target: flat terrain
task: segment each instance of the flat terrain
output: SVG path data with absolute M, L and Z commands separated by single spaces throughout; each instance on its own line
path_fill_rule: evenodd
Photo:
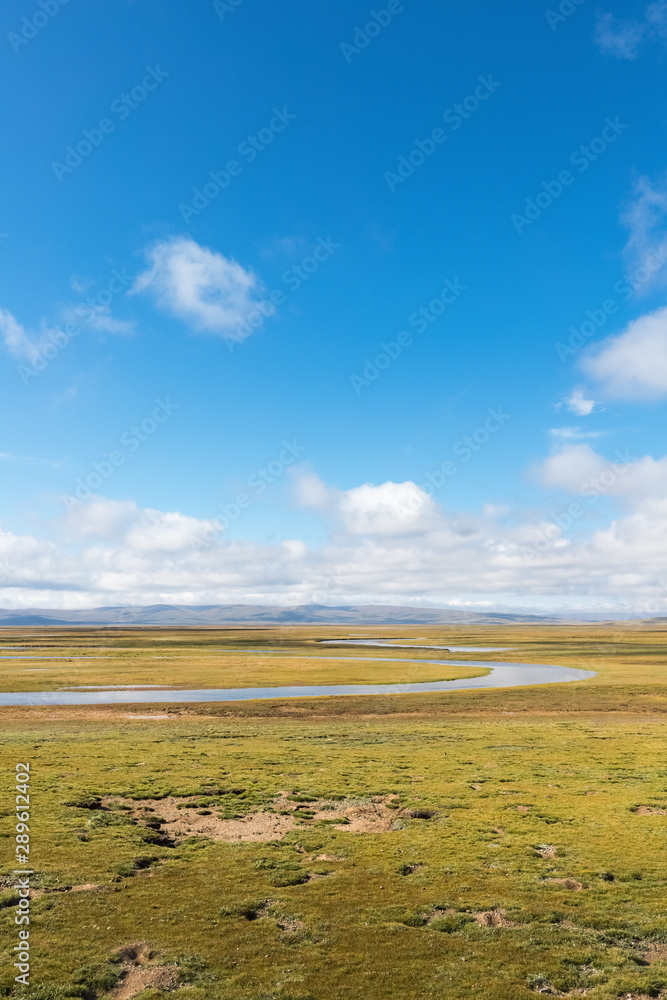
M 429 666 L 428 659 L 501 660 L 555 664 L 597 671 L 595 678 L 566 685 L 411 695 L 203 704 L 0 709 L 2 737 L 3 948 L 0 995 L 46 1000 L 181 996 L 195 1000 L 419 1000 L 423 998 L 521 1000 L 541 995 L 601 998 L 667 996 L 667 629 L 626 623 L 575 627 L 303 628 L 198 630 L 2 629 L 0 646 L 28 645 L 0 655 L 66 656 L 86 659 L 0 661 L 0 690 L 50 690 L 69 685 L 174 685 L 186 688 L 431 680 L 465 676 L 460 669 Z M 34 869 L 31 988 L 14 991 L 13 788 L 15 763 L 31 762 L 31 863 Z M 318 647 L 318 640 L 348 637 L 349 632 L 443 644 L 514 647 L 501 654 L 359 648 L 363 661 L 335 659 L 356 654 L 354 648 Z M 379 662 L 408 655 L 419 664 Z

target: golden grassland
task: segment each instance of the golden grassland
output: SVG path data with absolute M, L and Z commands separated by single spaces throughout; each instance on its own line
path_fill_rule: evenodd
M 276 630 L 247 634 L 240 630 L 225 632 L 197 631 L 195 639 L 192 633 L 177 631 L 167 637 L 159 630 L 131 632 L 120 637 L 97 630 L 63 636 L 26 638 L 24 634 L 8 630 L 9 634 L 0 636 L 0 655 L 20 657 L 0 662 L 0 691 L 52 691 L 67 686 L 143 685 L 160 684 L 183 689 L 318 685 L 329 684 L 374 684 L 448 680 L 486 675 L 488 670 L 475 668 L 438 666 L 425 662 L 421 665 L 398 662 L 400 655 L 422 660 L 450 658 L 445 650 L 440 658 L 432 651 L 360 649 L 355 660 L 355 650 L 342 646 L 338 649 L 321 645 L 314 639 L 287 629 L 283 635 Z M 9 648 L 21 641 L 25 648 Z M 385 660 L 397 659 L 395 665 Z M 335 659 L 335 676 L 331 671 Z
M 379 658 L 499 660 L 558 664 L 597 671 L 588 681 L 523 688 L 393 696 L 222 703 L 0 709 L 2 744 L 2 944 L 0 995 L 13 996 L 13 777 L 16 760 L 31 761 L 31 861 L 34 871 L 32 987 L 15 991 L 27 1000 L 167 997 L 176 983 L 187 1000 L 418 1000 L 422 998 L 524 1000 L 542 994 L 601 999 L 667 995 L 667 628 L 630 624 L 604 626 L 433 628 L 312 628 L 200 630 L 2 630 L 0 646 L 26 642 L 35 655 L 109 655 L 109 660 L 57 662 L 48 674 L 20 672 L 30 661 L 0 661 L 2 690 L 45 690 L 70 684 L 174 684 L 182 688 L 443 679 L 442 668 L 386 662 Z M 202 814 L 229 820 L 279 810 L 285 795 L 298 805 L 294 827 L 280 840 L 228 842 L 198 836 L 170 843 L 160 822 L 159 802 L 169 796 Z M 504 653 L 454 655 L 426 650 L 359 650 L 370 662 L 336 660 L 354 649 L 315 648 L 318 639 L 345 637 L 351 632 L 460 645 L 513 646 Z M 391 830 L 361 833 L 312 817 L 314 800 L 370 811 L 380 799 L 394 811 Z M 149 804 L 143 819 L 114 801 Z

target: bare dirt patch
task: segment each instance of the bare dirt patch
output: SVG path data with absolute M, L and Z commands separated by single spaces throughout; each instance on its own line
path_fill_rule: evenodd
M 122 717 L 129 719 L 148 720 L 170 720 L 177 719 L 177 716 L 152 714 L 148 715 L 131 714 L 127 714 Z
M 285 933 L 289 934 L 296 933 L 304 929 L 306 925 L 303 922 L 296 918 L 291 916 L 283 916 L 275 919 L 279 929 Z
M 369 799 L 336 801 L 321 799 L 311 801 L 305 806 L 289 799 L 285 792 L 273 801 L 270 808 L 236 819 L 222 819 L 214 813 L 215 807 L 205 810 L 209 815 L 201 815 L 198 806 L 200 798 L 182 798 L 170 796 L 162 799 L 137 801 L 118 797 L 109 797 L 101 800 L 102 809 L 124 807 L 134 820 L 156 829 L 173 844 L 177 845 L 191 837 L 198 836 L 215 841 L 252 841 L 256 842 L 280 840 L 290 831 L 325 821 L 334 828 L 355 833 L 387 832 L 393 829 L 397 819 L 397 811 L 386 804 L 396 796 L 375 796 Z
M 117 952 L 123 971 L 120 983 L 110 994 L 115 1000 L 130 1000 L 148 988 L 153 988 L 167 992 L 176 989 L 178 985 L 178 967 L 171 965 L 161 965 L 149 964 L 157 958 L 157 954 L 144 941 L 121 948 Z
M 634 811 L 639 815 L 667 815 L 667 809 L 658 807 L 654 807 L 645 805 L 641 805 Z
M 258 812 L 239 819 L 222 819 L 212 813 L 208 815 L 198 815 L 197 803 L 190 799 L 169 796 L 163 799 L 136 801 L 114 797 L 101 801 L 104 808 L 114 805 L 129 806 L 136 821 L 154 823 L 160 819 L 159 830 L 177 845 L 194 836 L 201 836 L 216 841 L 268 841 L 282 838 L 294 825 L 294 818 L 270 812 Z
M 391 830 L 396 819 L 396 812 L 387 807 L 386 802 L 388 797 L 374 797 L 370 804 L 353 805 L 342 810 L 338 817 L 333 813 L 327 814 L 332 818 L 338 818 L 342 821 L 347 820 L 346 825 L 338 825 L 337 828 L 349 830 L 350 832 L 357 833 L 387 832 Z
M 507 927 L 514 926 L 507 918 L 503 910 L 492 910 L 478 913 L 475 916 L 475 921 L 479 926 L 486 927 Z
M 557 853 L 557 849 L 555 845 L 547 844 L 543 844 L 541 845 L 537 845 L 534 849 L 539 856 L 546 860 L 550 860 L 556 858 Z
M 667 944 L 653 942 L 646 946 L 647 947 L 642 956 L 644 960 L 650 964 L 656 961 L 667 961 Z
M 97 884 L 83 884 L 74 886 L 66 885 L 54 888 L 50 887 L 41 889 L 30 889 L 30 897 L 36 899 L 45 894 L 60 893 L 83 892 L 88 891 L 92 892 L 97 891 L 101 891 L 107 887 Z

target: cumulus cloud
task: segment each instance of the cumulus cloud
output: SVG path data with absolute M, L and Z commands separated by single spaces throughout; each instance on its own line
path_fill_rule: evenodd
M 51 536 L 37 537 L 0 530 L 0 607 L 89 607 L 120 604 L 309 603 L 432 603 L 498 602 L 507 599 L 588 599 L 655 614 L 667 608 L 667 592 L 661 582 L 667 560 L 667 458 L 609 461 L 581 443 L 548 458 L 541 471 L 543 485 L 568 490 L 584 504 L 592 503 L 581 487 L 593 482 L 619 502 L 621 514 L 588 535 L 564 533 L 549 516 L 527 518 L 520 510 L 506 511 L 488 505 L 478 516 L 447 511 L 412 483 L 364 484 L 340 491 L 312 478 L 303 482 L 302 500 L 330 522 L 330 533 L 322 544 L 309 548 L 300 538 L 269 545 L 228 538 L 215 522 L 178 512 L 139 508 L 136 504 L 98 498 L 80 504 L 50 526 Z
M 579 444 L 575 445 L 564 445 L 537 467 L 536 476 L 541 485 L 548 489 L 562 489 L 575 493 L 580 491 L 590 479 L 599 474 L 606 468 L 607 464 L 588 444 Z
M 260 318 L 254 325 L 261 325 L 262 317 L 274 313 L 276 308 L 262 300 L 262 284 L 254 272 L 245 269 L 235 261 L 197 243 L 189 237 L 178 237 L 156 243 L 145 252 L 150 266 L 136 280 L 132 292 L 149 292 L 155 297 L 158 306 L 200 331 L 206 331 L 221 335 L 233 341 L 243 340 L 252 331 L 255 314 Z
M 596 404 L 595 400 L 586 398 L 581 389 L 574 389 L 570 395 L 557 404 L 556 409 L 560 409 L 564 406 L 577 416 L 588 416 L 594 411 Z
M 583 360 L 582 366 L 590 376 L 600 382 L 603 390 L 607 395 L 615 398 L 629 400 L 657 399 L 667 394 L 667 308 L 662 308 L 653 313 L 645 315 L 631 322 L 622 334 L 604 339 L 597 349 Z
M 135 552 L 181 552 L 201 544 L 202 540 L 216 535 L 220 529 L 214 520 L 203 520 L 173 512 L 163 512 L 152 509 L 139 509 L 133 501 L 113 501 L 96 497 L 88 502 L 68 500 L 67 512 L 61 522 L 64 536 L 70 542 L 86 543 L 90 541 L 116 545 L 125 550 Z
M 368 483 L 343 491 L 326 487 L 316 475 L 307 471 L 295 470 L 297 500 L 300 505 L 327 513 L 346 532 L 352 535 L 398 535 L 420 531 L 437 516 L 438 507 L 434 500 L 421 488 L 411 481 L 400 483 L 388 482 L 378 485 Z
M 651 456 L 635 457 L 618 450 L 611 460 L 595 452 L 589 445 L 582 444 L 562 447 L 533 470 L 539 483 L 546 488 L 564 490 L 574 495 L 589 496 L 594 493 L 618 498 L 626 508 L 652 507 L 657 503 L 664 506 L 667 513 L 667 456 L 657 460 Z

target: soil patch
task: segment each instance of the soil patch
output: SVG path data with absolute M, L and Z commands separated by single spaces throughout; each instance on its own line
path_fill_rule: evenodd
M 656 961 L 667 961 L 667 944 L 659 943 L 655 942 L 648 945 L 642 956 L 644 960 L 650 964 Z
M 515 926 L 507 919 L 504 910 L 492 910 L 478 913 L 475 916 L 475 921 L 479 926 L 486 927 L 506 927 Z
M 302 804 L 292 801 L 283 793 L 273 801 L 271 808 L 236 819 L 224 819 L 215 814 L 215 807 L 211 807 L 208 815 L 198 815 L 201 797 L 166 797 L 162 799 L 137 801 L 114 796 L 101 799 L 101 808 L 106 809 L 123 806 L 136 822 L 149 825 L 176 846 L 191 837 L 198 836 L 215 841 L 252 841 L 256 842 L 280 840 L 293 829 L 301 829 L 323 821 L 335 828 L 355 833 L 389 832 L 397 821 L 397 811 L 388 807 L 387 803 L 397 796 L 374 796 L 370 799 L 334 801 L 323 799 L 309 801 L 306 813 Z
M 144 941 L 121 948 L 116 953 L 119 957 L 123 972 L 120 984 L 109 994 L 116 1000 L 130 1000 L 148 988 L 153 988 L 167 992 L 176 989 L 178 985 L 178 968 L 173 965 L 161 965 L 149 964 L 157 958 L 157 954 Z
M 534 848 L 537 854 L 545 860 L 550 860 L 556 858 L 557 850 L 555 845 L 542 844 L 544 845 L 539 845 Z
M 664 808 L 648 806 L 644 805 L 640 805 L 635 811 L 637 815 L 667 815 L 667 809 Z

